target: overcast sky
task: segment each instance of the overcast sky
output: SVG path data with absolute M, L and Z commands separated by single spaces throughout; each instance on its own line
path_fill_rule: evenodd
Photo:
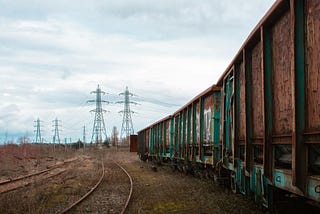
M 26 134 L 31 140 L 35 139 L 35 119 L 40 118 L 42 135 L 48 143 L 52 141 L 52 120 L 58 118 L 61 122 L 60 138 L 82 139 L 82 127 L 86 126 L 86 137 L 88 142 L 91 138 L 94 114 L 89 112 L 96 107 L 85 101 L 96 98 L 90 92 L 96 90 L 98 84 L 107 93 L 102 99 L 109 101 L 108 105 L 102 107 L 108 111 L 105 115 L 107 134 L 111 135 L 112 127 L 116 126 L 120 133 L 123 116 L 117 113 L 123 109 L 123 105 L 113 103 L 124 98 L 117 94 L 124 92 L 126 85 L 135 96 L 131 100 L 141 104 L 130 108 L 138 114 L 132 115 L 134 128 L 137 131 L 175 111 L 195 96 L 216 82 L 233 58 L 247 37 L 275 0 L 115 0 L 0 0 L 0 143 Z

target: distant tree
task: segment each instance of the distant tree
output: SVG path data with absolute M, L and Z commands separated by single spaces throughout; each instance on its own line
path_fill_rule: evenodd
M 26 136 L 21 136 L 23 137 L 19 137 L 17 142 L 19 143 L 17 144 L 24 144 L 31 143 L 30 139 Z
M 118 145 L 118 138 L 119 132 L 117 131 L 117 127 L 115 126 L 114 125 L 111 136 L 111 140 L 112 146 L 114 146 Z
M 110 138 L 107 138 L 103 143 L 104 146 L 106 147 L 110 147 Z

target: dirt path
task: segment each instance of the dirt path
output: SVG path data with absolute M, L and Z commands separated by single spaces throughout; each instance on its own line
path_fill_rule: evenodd
M 128 208 L 127 213 L 139 214 L 148 213 L 198 213 L 262 213 L 256 205 L 244 196 L 234 194 L 224 189 L 213 182 L 208 180 L 204 181 L 178 172 L 174 172 L 168 167 L 157 167 L 156 171 L 152 170 L 151 164 L 140 161 L 135 153 L 130 153 L 126 150 L 118 150 L 110 148 L 103 150 L 86 150 L 84 153 L 89 155 L 93 159 L 89 161 L 81 162 L 66 174 L 49 182 L 36 182 L 26 187 L 13 192 L 10 192 L 0 195 L 1 206 L 0 213 L 19 213 L 23 210 L 27 213 L 54 213 L 65 208 L 70 201 L 75 201 L 92 187 L 100 176 L 101 160 L 105 160 L 106 166 L 109 160 L 114 160 L 120 163 L 131 174 L 134 183 L 132 199 Z M 114 193 L 122 193 L 127 196 L 128 186 L 128 181 L 122 179 L 122 175 L 116 172 L 118 170 L 110 168 L 107 172 L 108 179 L 103 183 L 103 187 L 98 195 L 100 197 L 91 199 L 97 203 L 97 209 L 92 209 L 93 203 L 84 204 L 79 211 L 81 213 L 118 213 L 117 204 L 123 206 L 123 201 L 121 196 L 113 197 Z M 6 173 L 2 178 L 9 176 L 28 174 L 36 169 L 43 168 L 60 160 L 59 154 L 64 161 L 67 157 L 79 157 L 82 152 L 62 153 L 44 156 L 40 158 L 41 167 L 30 165 L 21 158 L 17 163 L 7 161 L 4 168 Z M 52 161 L 46 157 L 53 157 Z M 99 203 L 105 203 L 100 207 Z M 2 161 L 7 160 L 2 157 Z M 20 169 L 22 165 L 24 170 Z
M 127 157 L 127 161 L 123 162 L 124 166 L 131 175 L 134 181 L 134 187 L 132 200 L 129 205 L 127 213 L 154 213 L 227 213 L 262 213 L 254 203 L 242 195 L 234 194 L 224 189 L 211 181 L 203 181 L 195 178 L 189 175 L 185 175 L 178 172 L 173 172 L 170 168 L 162 166 L 157 168 L 157 171 L 152 170 L 150 163 L 141 162 L 135 154 L 125 154 L 124 152 L 123 157 Z

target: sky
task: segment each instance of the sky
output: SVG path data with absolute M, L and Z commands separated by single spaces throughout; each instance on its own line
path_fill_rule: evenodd
M 60 140 L 76 141 L 83 138 L 83 127 L 86 127 L 86 140 L 91 141 L 93 124 L 95 104 L 86 102 L 95 98 L 95 94 L 91 94 L 98 86 L 107 93 L 101 97 L 110 103 L 103 103 L 103 108 L 107 111 L 104 115 L 107 135 L 110 137 L 114 125 L 121 134 L 122 116 L 119 112 L 124 109 L 124 105 L 115 103 L 125 98 L 119 95 L 128 87 L 130 92 L 135 95 L 129 98 L 140 105 L 131 105 L 133 125 L 136 132 L 158 120 L 171 114 L 198 94 L 217 82 L 249 34 L 276 0 L 273 0 L 118 0 L 0 0 L 0 144 L 26 135 L 31 141 L 35 141 L 35 120 L 40 119 L 41 134 L 46 142 L 52 142 L 54 119 L 59 119 Z

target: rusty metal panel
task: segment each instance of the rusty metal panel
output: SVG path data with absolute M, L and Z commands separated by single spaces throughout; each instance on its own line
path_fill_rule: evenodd
M 193 136 L 194 130 L 194 125 L 192 124 L 194 124 L 193 120 L 194 122 L 193 116 L 194 108 L 193 104 L 190 108 L 189 116 L 190 120 L 189 119 L 190 127 L 190 144 L 191 146 L 194 142 L 194 136 L 193 138 L 194 134 Z
M 165 146 L 166 140 L 165 131 L 165 127 L 166 121 L 162 121 L 164 122 L 161 122 L 160 128 L 160 132 L 161 148 L 161 152 L 160 150 L 162 157 L 165 153 Z
M 291 170 L 275 169 L 274 170 L 274 175 L 273 182 L 274 186 L 279 187 L 277 188 L 283 189 L 288 191 L 302 196 L 304 195 L 296 186 L 292 185 L 292 175 Z
M 137 135 L 130 135 L 130 152 L 137 152 Z
M 240 90 L 240 95 L 239 100 L 240 98 L 239 120 L 239 135 L 238 137 L 240 141 L 245 141 L 246 135 L 246 97 L 245 90 L 246 84 L 245 71 L 244 66 L 242 61 L 239 66 L 239 76 L 240 86 L 239 84 Z
M 189 130 L 189 127 L 188 129 L 189 123 L 188 108 L 186 108 L 185 111 L 185 118 L 184 123 L 185 121 L 185 128 L 184 126 L 185 132 L 185 137 L 184 135 L 186 147 L 188 145 L 189 141 L 189 135 L 188 137 L 189 133 L 188 134 Z
M 165 122 L 165 126 L 166 132 L 165 130 L 166 133 L 166 137 L 165 135 L 166 139 L 165 141 L 166 143 L 166 148 L 169 148 L 170 146 L 170 120 L 168 120 Z
M 307 178 L 307 184 L 309 188 L 307 190 L 307 194 L 306 192 L 307 197 L 308 197 L 318 202 L 320 202 L 320 177 L 318 176 L 311 176 Z
M 183 111 L 180 112 L 179 129 L 179 143 L 178 141 L 179 147 L 179 155 L 181 159 L 184 159 L 184 155 L 183 144 L 184 144 L 183 137 L 183 126 L 184 116 Z
M 200 102 L 198 102 L 194 105 L 196 105 L 196 116 L 195 120 L 196 130 L 196 142 L 194 143 L 199 144 L 200 144 Z
M 307 110 L 306 117 L 306 130 L 310 132 L 311 131 L 320 131 L 320 75 L 320 12 L 320 0 L 308 0 L 306 4 L 306 56 L 306 82 L 307 86 L 306 91 L 307 102 L 306 109 Z
M 145 143 L 146 151 L 150 152 L 149 147 L 150 149 L 149 140 L 149 133 L 150 129 L 147 129 L 145 132 Z
M 184 143 L 183 138 L 183 132 L 184 134 L 183 130 L 184 126 L 183 128 L 184 115 L 182 111 L 180 114 L 180 122 L 179 120 L 180 124 L 180 128 L 179 133 L 180 141 L 179 142 L 180 146 Z
M 262 45 L 261 47 L 261 42 L 260 42 L 256 44 L 252 50 L 251 61 L 252 66 L 251 77 L 252 84 L 251 85 L 251 93 L 252 102 L 251 100 L 252 106 L 252 133 L 253 141 L 258 138 L 262 138 L 264 134 L 264 129 L 263 108 L 263 76 L 261 64 L 262 63 L 261 58 L 261 51 Z M 260 142 L 258 143 L 262 143 L 264 142 Z
M 212 94 L 210 94 L 210 95 L 204 98 L 204 113 L 203 111 L 204 117 L 204 139 L 204 144 L 212 144 L 212 136 L 211 136 L 213 112 L 214 102 L 214 98 Z
M 292 133 L 292 119 L 293 115 L 292 108 L 292 86 L 291 59 L 291 54 L 293 50 L 292 44 L 290 43 L 291 39 L 290 34 L 291 30 L 290 25 L 290 13 L 286 12 L 281 18 L 274 26 L 272 30 L 272 73 L 273 103 L 273 135 L 283 135 Z

